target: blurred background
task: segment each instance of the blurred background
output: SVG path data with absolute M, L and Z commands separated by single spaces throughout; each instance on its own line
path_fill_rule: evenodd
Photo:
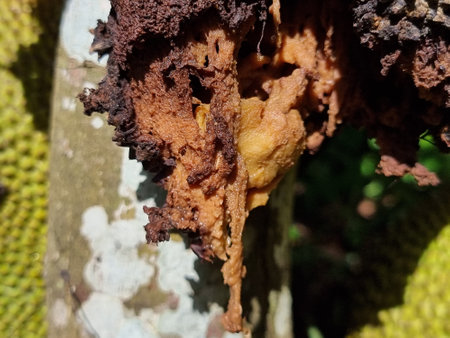
M 301 156 L 296 180 L 294 219 L 289 231 L 292 260 L 292 284 L 294 327 L 296 337 L 446 337 L 450 336 L 450 203 L 450 158 L 438 152 L 430 136 L 424 135 L 420 141 L 419 161 L 438 174 L 442 181 L 440 187 L 418 187 L 410 175 L 403 178 L 387 178 L 374 173 L 379 157 L 376 144 L 362 132 L 347 127 L 341 129 L 334 138 L 325 142 L 318 154 Z M 45 337 L 47 332 L 43 265 L 46 248 L 48 193 L 48 166 L 50 109 L 54 64 L 58 39 L 58 29 L 64 4 L 63 0 L 0 0 L 0 279 L 0 337 Z
M 376 337 L 445 337 L 450 335 L 450 291 L 447 286 L 450 281 L 450 163 L 448 155 L 440 154 L 430 138 L 424 135 L 420 142 L 419 159 L 427 168 L 436 172 L 443 182 L 437 187 L 418 187 L 414 179 L 408 175 L 400 179 L 376 174 L 375 170 L 379 157 L 375 142 L 367 138 L 364 132 L 344 127 L 333 139 L 327 140 L 317 155 L 302 155 L 297 176 L 294 217 L 294 223 L 291 227 L 290 236 L 292 247 L 292 289 L 294 301 L 295 332 L 297 337 L 342 337 L 351 332 L 354 336 Z

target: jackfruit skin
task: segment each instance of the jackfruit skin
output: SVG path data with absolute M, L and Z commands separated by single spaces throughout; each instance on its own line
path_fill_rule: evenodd
M 449 13 L 450 5 L 449 0 L 355 0 L 353 4 L 353 25 L 362 45 L 368 48 L 380 58 L 381 74 L 385 76 L 395 68 L 412 80 L 417 88 L 421 98 L 428 100 L 441 107 L 450 108 L 450 98 L 449 41 L 450 17 Z
M 450 337 L 450 290 L 448 286 L 450 281 L 450 188 L 446 186 L 437 194 L 432 195 L 429 200 L 419 204 L 417 209 L 405 216 L 403 220 L 388 227 L 384 235 L 377 238 L 369 248 L 366 259 L 369 265 L 364 271 L 352 290 L 355 296 L 352 310 L 354 322 L 361 327 L 348 335 L 348 337 L 372 338 L 379 337 Z
M 48 187 L 48 137 L 47 132 L 52 74 L 53 57 L 59 19 L 54 10 L 61 11 L 62 1 L 12 0 L 0 0 L 0 172 L 0 182 L 2 193 L 0 197 L 0 277 L 0 337 L 44 337 L 47 331 L 45 300 L 45 287 L 43 277 L 43 263 L 46 247 Z

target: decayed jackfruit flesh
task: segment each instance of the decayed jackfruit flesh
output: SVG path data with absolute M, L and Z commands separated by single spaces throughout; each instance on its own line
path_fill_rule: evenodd
M 185 152 L 177 161 L 172 173 L 167 179 L 169 204 L 177 208 L 188 203 L 190 209 L 196 208 L 196 219 L 202 233 L 202 243 L 211 254 L 225 261 L 222 271 L 225 283 L 229 285 L 231 290 L 229 310 L 224 317 L 225 327 L 231 331 L 240 331 L 242 326 L 240 298 L 241 280 L 246 273 L 242 261 L 242 231 L 249 210 L 266 204 L 269 194 L 281 177 L 294 163 L 306 146 L 306 133 L 299 110 L 309 82 L 307 74 L 314 71 L 314 62 L 307 68 L 295 59 L 295 49 L 300 45 L 308 45 L 300 34 L 286 41 L 280 41 L 279 51 L 275 58 L 270 59 L 257 53 L 250 54 L 237 69 L 234 59 L 236 48 L 235 36 L 230 38 L 222 29 L 210 29 L 205 35 L 205 40 L 192 43 L 189 50 L 198 68 L 203 68 L 207 58 L 210 66 L 231 71 L 221 79 L 227 87 L 221 89 L 221 108 L 232 118 L 229 124 L 234 124 L 233 137 L 237 151 L 234 168 L 229 168 L 225 156 L 220 152 L 216 153 L 213 163 L 213 174 L 205 179 L 196 186 L 188 183 L 190 172 L 202 166 L 203 159 L 197 156 L 196 147 L 206 149 L 210 130 L 209 124 L 214 123 L 211 111 L 212 102 L 204 102 L 192 92 L 191 99 L 195 119 L 184 119 L 181 127 L 178 117 L 169 113 L 174 110 L 183 110 L 180 103 L 167 96 L 160 100 L 146 91 L 156 83 L 164 84 L 157 71 L 147 74 L 143 84 L 133 80 L 130 85 L 140 92 L 139 98 L 134 100 L 136 116 L 139 126 L 149 133 L 156 129 L 160 137 L 171 144 L 171 151 L 177 153 Z M 264 100 L 256 95 L 243 99 L 238 89 L 238 82 L 258 83 L 267 96 Z M 275 74 L 286 62 L 286 57 L 297 68 L 289 74 L 279 78 L 268 77 L 260 70 L 264 67 L 270 67 Z M 187 212 L 178 210 L 170 216 L 177 219 L 177 228 L 197 231 L 197 225 L 182 224 Z M 209 180 L 220 182 L 211 195 Z M 173 130 L 182 128 L 182 136 Z M 216 45 L 220 51 L 219 55 L 214 49 Z M 316 48 L 310 48 L 310 52 L 316 53 Z M 333 86 L 329 85 L 327 89 L 331 92 Z M 165 114 L 155 113 L 154 109 L 159 111 Z M 333 81 L 334 69 L 330 77 Z M 228 236 L 227 226 L 231 230 Z
M 224 0 L 210 1 L 204 0 L 160 2 L 152 1 L 115 0 L 107 24 L 100 22 L 96 29 L 93 49 L 101 55 L 109 52 L 108 73 L 97 90 L 88 91 L 81 96 L 87 114 L 97 111 L 109 113 L 109 122 L 116 127 L 115 141 L 130 148 L 130 154 L 142 162 L 147 170 L 158 172 L 155 178 L 169 192 L 163 208 L 144 208 L 150 219 L 145 228 L 148 242 L 168 241 L 171 228 L 190 233 L 193 250 L 204 259 L 217 257 L 224 261 L 222 271 L 225 283 L 230 286 L 230 301 L 223 320 L 226 329 L 234 332 L 243 330 L 242 311 L 240 300 L 241 286 L 245 271 L 242 258 L 242 236 L 245 220 L 250 210 L 266 203 L 271 190 L 304 150 L 316 151 L 325 136 L 332 136 L 343 115 L 356 124 L 369 127 L 376 137 L 383 137 L 382 150 L 391 155 L 415 152 L 414 143 L 421 131 L 415 127 L 412 134 L 404 122 L 406 112 L 415 114 L 414 99 L 390 104 L 396 118 L 387 119 L 370 105 L 354 76 L 355 70 L 346 54 L 350 51 L 348 39 L 348 15 L 339 1 L 317 2 L 313 1 L 283 2 L 276 0 L 267 8 L 265 1 L 242 1 L 238 4 Z M 370 90 L 370 95 L 385 90 L 383 85 Z M 435 177 L 424 173 L 429 182 L 436 182 Z M 403 151 L 391 152 L 392 144 Z M 386 129 L 399 131 L 387 135 Z M 404 142 L 397 142 L 405 134 Z M 402 114 L 395 114 L 397 108 Z

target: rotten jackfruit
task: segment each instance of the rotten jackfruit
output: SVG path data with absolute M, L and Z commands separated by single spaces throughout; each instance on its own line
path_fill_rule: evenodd
M 100 22 L 96 30 L 93 47 L 100 55 L 109 53 L 108 73 L 97 90 L 87 90 L 81 96 L 87 115 L 96 112 L 109 112 L 109 123 L 116 127 L 114 140 L 120 145 L 129 147 L 131 156 L 142 162 L 145 168 L 156 173 L 155 179 L 168 191 L 166 202 L 162 208 L 144 208 L 150 220 L 145 228 L 148 242 L 168 241 L 170 229 L 177 229 L 189 233 L 196 239 L 195 252 L 205 260 L 216 256 L 225 262 L 222 269 L 225 283 L 230 286 L 230 302 L 223 321 L 229 331 L 239 331 L 243 329 L 240 299 L 241 282 L 246 272 L 242 259 L 242 234 L 246 217 L 252 208 L 265 204 L 272 189 L 304 150 L 316 151 L 325 137 L 333 134 L 342 120 L 368 129 L 369 135 L 376 137 L 385 156 L 381 169 L 386 173 L 399 174 L 410 172 L 422 183 L 437 184 L 438 178 L 421 167 L 415 171 L 415 156 L 418 136 L 429 127 L 427 112 L 433 112 L 435 131 L 445 123 L 442 107 L 434 102 L 422 102 L 415 93 L 417 89 L 413 84 L 377 78 L 378 69 L 368 66 L 368 59 L 352 32 L 352 17 L 345 1 L 274 1 L 269 5 L 263 0 L 231 1 L 213 1 L 203 0 L 159 2 L 155 1 L 112 0 L 112 9 L 107 23 Z

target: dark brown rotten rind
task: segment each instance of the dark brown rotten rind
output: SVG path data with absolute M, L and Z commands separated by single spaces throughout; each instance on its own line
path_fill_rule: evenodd
M 429 172 L 415 160 L 415 152 L 417 148 L 417 141 L 421 133 L 427 132 L 431 133 L 442 151 L 448 151 L 449 147 L 443 136 L 449 125 L 450 91 L 450 46 L 449 42 L 450 18 L 448 11 L 450 7 L 447 1 L 432 1 L 428 0 L 412 1 L 396 0 L 392 1 L 366 0 L 359 0 L 354 3 L 353 14 L 353 25 L 359 36 L 361 44 L 371 50 L 369 58 L 379 60 L 380 64 L 372 63 L 373 69 L 379 70 L 384 80 L 371 76 L 375 83 L 386 85 L 385 89 L 371 102 L 371 94 L 367 95 L 371 110 L 378 115 L 368 127 L 367 121 L 363 123 L 372 135 L 376 137 L 381 149 L 382 158 L 378 169 L 382 174 L 401 176 L 410 172 L 421 185 L 436 184 L 440 182 L 434 174 Z M 364 90 L 375 92 L 366 85 Z
M 450 17 L 448 13 L 450 6 L 449 1 L 420 0 L 416 1 L 398 0 L 391 1 L 371 0 L 357 0 L 354 10 L 354 26 L 360 36 L 361 43 L 376 52 L 379 56 L 382 67 L 381 74 L 386 75 L 394 65 L 410 76 L 422 97 L 441 106 L 450 107 L 450 47 L 448 43 L 448 38 L 450 27 Z
M 107 23 L 98 22 L 92 49 L 100 54 L 109 53 L 108 72 L 97 90 L 88 90 L 80 96 L 87 115 L 95 111 L 109 113 L 109 123 L 115 126 L 114 142 L 130 148 L 130 157 L 141 161 L 146 169 L 157 173 L 155 179 L 169 192 L 163 208 L 144 208 L 150 222 L 145 226 L 148 242 L 168 241 L 170 230 L 177 229 L 188 233 L 192 241 L 192 248 L 201 257 L 207 260 L 217 257 L 224 261 L 222 271 L 225 283 L 230 286 L 230 301 L 222 322 L 228 330 L 235 332 L 243 329 L 240 299 L 241 283 L 246 271 L 242 261 L 242 232 L 249 210 L 266 203 L 270 192 L 304 149 L 316 152 L 324 138 L 332 135 L 342 121 L 366 128 L 369 134 L 377 139 L 381 154 L 380 171 L 387 175 L 403 175 L 409 172 L 422 184 L 437 184 L 438 178 L 416 162 L 415 155 L 419 136 L 427 130 L 446 147 L 448 116 L 444 101 L 423 94 L 420 87 L 403 70 L 393 69 L 381 76 L 378 56 L 361 46 L 353 33 L 352 13 L 347 1 L 240 1 L 181 1 L 111 0 L 112 9 Z M 395 52 L 383 58 L 383 66 L 395 63 L 401 54 Z M 439 52 L 429 60 L 439 60 Z M 441 38 L 441 46 L 449 45 Z

